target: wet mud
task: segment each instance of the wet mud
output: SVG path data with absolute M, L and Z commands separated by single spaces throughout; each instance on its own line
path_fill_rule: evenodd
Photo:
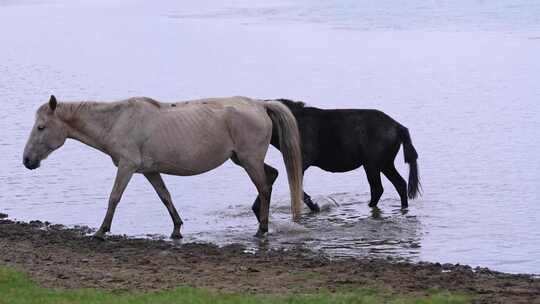
M 85 227 L 68 228 L 40 221 L 18 222 L 0 218 L 0 265 L 11 266 L 26 273 L 41 286 L 59 288 L 96 288 L 117 291 L 155 291 L 185 285 L 223 292 L 270 294 L 331 292 L 344 291 L 359 288 L 374 288 L 387 292 L 404 295 L 420 296 L 434 290 L 442 290 L 475 295 L 476 303 L 540 303 L 540 280 L 530 275 L 513 275 L 492 271 L 486 268 L 474 268 L 464 265 L 429 263 L 411 263 L 388 259 L 377 259 L 361 258 L 333 260 L 317 253 L 300 248 L 288 250 L 260 250 L 255 253 L 248 253 L 240 244 L 221 247 L 210 244 L 183 243 L 163 240 L 135 239 L 122 236 L 108 236 L 104 242 L 88 236 L 92 229 Z

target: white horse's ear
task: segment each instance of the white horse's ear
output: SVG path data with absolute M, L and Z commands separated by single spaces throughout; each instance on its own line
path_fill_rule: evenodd
M 53 95 L 51 95 L 49 101 L 49 105 L 52 111 L 56 111 L 55 110 L 57 106 L 57 101 L 55 96 Z

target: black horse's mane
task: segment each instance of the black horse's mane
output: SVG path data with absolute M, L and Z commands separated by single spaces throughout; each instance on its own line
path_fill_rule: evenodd
M 305 107 L 306 105 L 304 102 L 300 101 L 295 101 L 287 99 L 279 98 L 281 99 L 275 99 L 278 101 L 284 104 L 291 109 L 300 109 Z

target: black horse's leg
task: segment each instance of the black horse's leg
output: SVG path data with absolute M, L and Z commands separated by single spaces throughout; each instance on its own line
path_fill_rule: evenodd
M 320 208 L 318 204 L 313 202 L 311 199 L 311 198 L 305 191 L 303 194 L 303 200 L 305 204 L 309 207 L 312 212 L 320 212 Z
M 395 168 L 394 164 L 390 164 L 392 165 L 382 170 L 383 173 L 394 186 L 399 195 L 401 200 L 401 204 L 402 208 L 406 208 L 408 206 L 407 189 L 407 184 L 406 182 Z
M 304 202 L 312 212 L 320 212 L 320 207 L 317 205 L 319 204 L 314 203 L 309 195 L 305 192 L 303 192 L 303 200 Z M 310 165 L 304 165 L 303 168 L 303 174 L 304 176 L 305 172 L 309 166 Z M 304 161 L 305 163 L 305 158 Z
M 379 169 L 374 167 L 369 166 L 365 166 L 364 168 L 367 176 L 370 187 L 371 193 L 371 199 L 369 205 L 371 207 L 376 207 L 379 200 L 384 190 L 382 186 L 381 180 L 380 173 Z
M 264 169 L 266 174 L 268 185 L 270 186 L 269 193 L 269 201 L 270 199 L 272 190 L 272 186 L 278 176 L 278 171 L 274 168 L 266 164 L 264 164 Z M 252 209 L 257 218 L 258 221 L 260 221 L 260 198 L 258 195 L 252 206 Z

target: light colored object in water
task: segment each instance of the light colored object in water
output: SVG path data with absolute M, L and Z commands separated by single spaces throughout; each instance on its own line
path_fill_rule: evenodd
M 174 224 L 172 238 L 181 238 L 180 230 L 182 222 L 159 173 L 183 176 L 200 174 L 218 167 L 229 159 L 244 168 L 255 185 L 261 198 L 261 208 L 257 215 L 259 222 L 258 237 L 268 232 L 268 212 L 272 185 L 268 182 L 267 171 L 274 170 L 263 162 L 270 143 L 273 128 L 279 133 L 280 143 L 289 181 L 293 219 L 299 218 L 302 201 L 302 175 L 299 133 L 295 118 L 285 106 L 278 102 L 267 102 L 243 97 L 215 98 L 176 103 L 163 103 L 144 97 L 139 97 L 111 103 L 93 102 L 80 102 L 58 103 L 55 97 L 51 96 L 50 100 L 38 109 L 35 123 L 24 151 L 23 162 L 28 169 L 36 169 L 49 154 L 63 145 L 67 137 L 78 140 L 109 155 L 118 169 L 105 218 L 95 236 L 101 238 L 110 230 L 114 213 L 124 191 L 134 173 L 142 173 L 152 185 L 169 212 Z

